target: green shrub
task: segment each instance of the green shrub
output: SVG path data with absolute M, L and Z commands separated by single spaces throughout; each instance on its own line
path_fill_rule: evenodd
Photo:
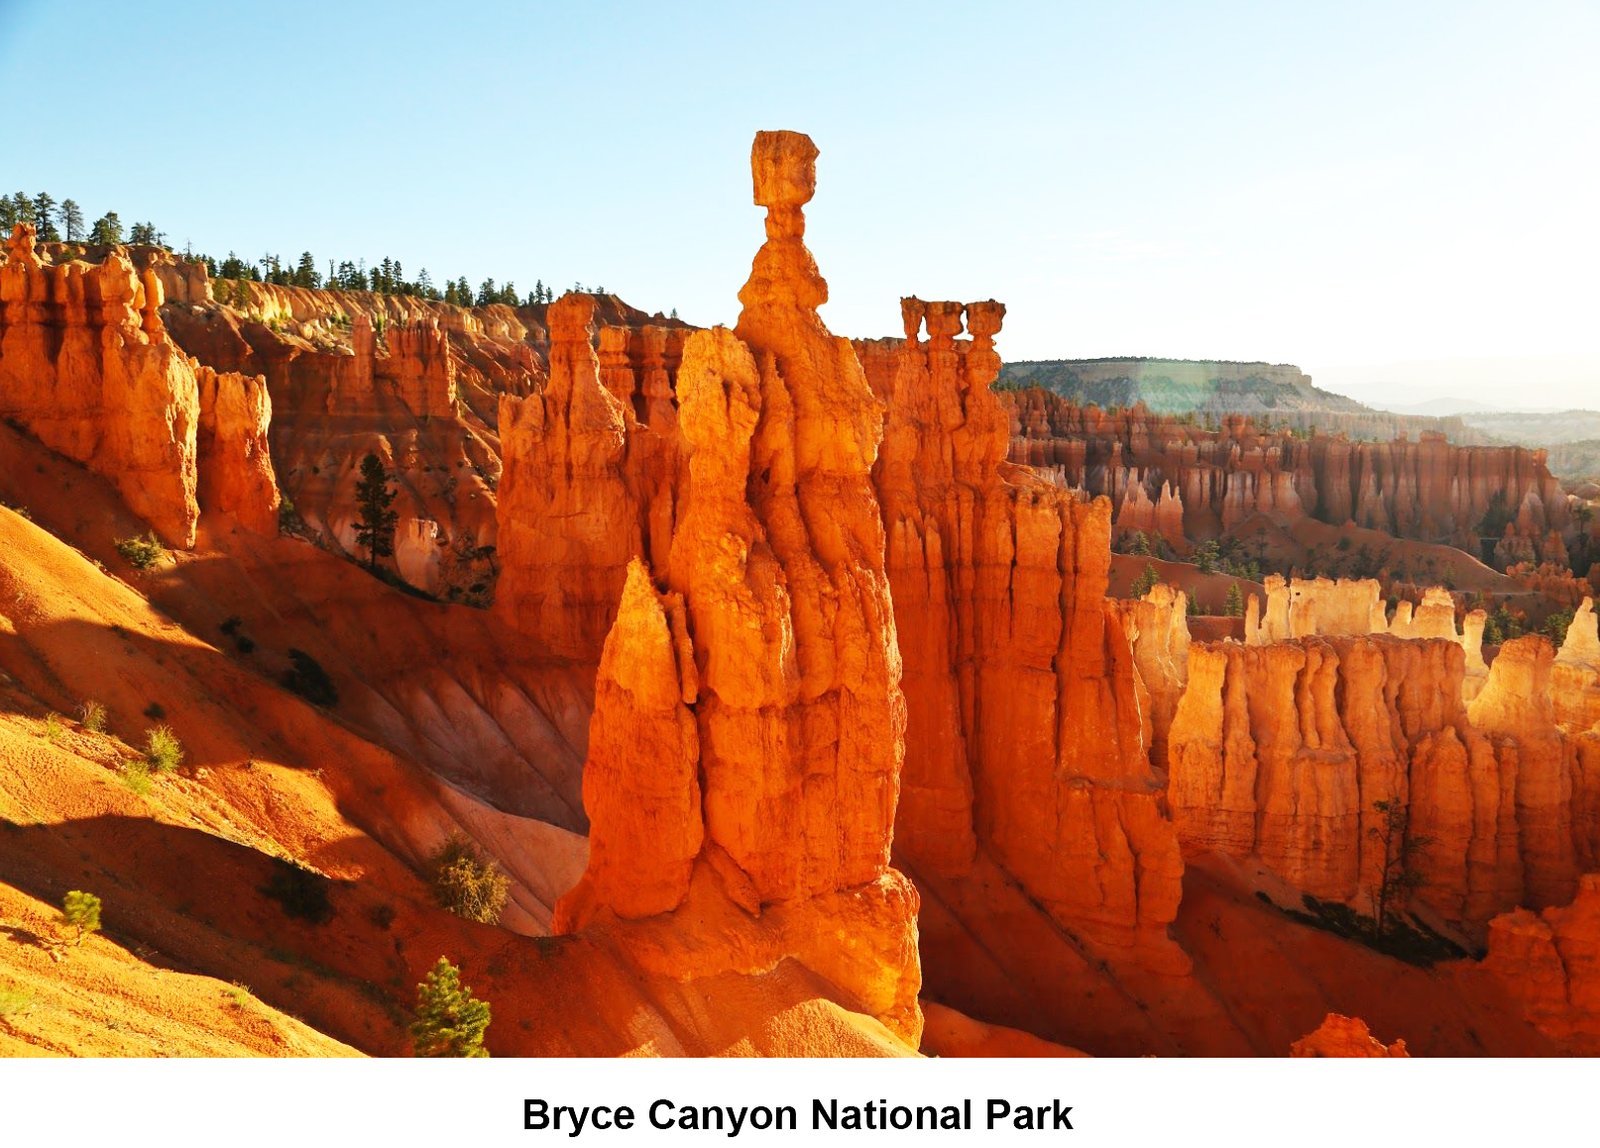
M 484 858 L 472 844 L 459 837 L 452 837 L 431 860 L 433 890 L 441 906 L 464 919 L 490 924 L 498 923 L 507 899 L 509 880 L 493 860 Z
M 470 988 L 461 984 L 459 970 L 442 955 L 424 981 L 417 986 L 418 1002 L 414 1020 L 410 1027 L 415 1057 L 434 1057 L 484 1058 L 490 1056 L 482 1043 L 491 1019 L 491 1008 L 488 1003 L 475 999 Z
M 44 737 L 51 744 L 59 744 L 66 728 L 62 725 L 60 715 L 51 711 L 46 717 L 45 722 Z
M 135 537 L 117 540 L 115 547 L 120 556 L 137 570 L 146 570 L 156 565 L 165 553 L 165 549 L 152 532 L 143 538 Z
M 150 771 L 158 773 L 172 772 L 182 761 L 184 752 L 180 742 L 170 728 L 165 725 L 158 725 L 147 731 L 146 739 L 145 762 Z
M 68 926 L 76 928 L 77 932 L 75 944 L 79 945 L 87 934 L 99 931 L 100 927 L 101 900 L 96 896 L 86 892 L 73 890 L 67 893 L 63 900 L 61 921 Z
M 79 707 L 80 723 L 85 730 L 95 733 L 104 733 L 107 727 L 107 712 L 105 707 L 97 701 L 90 699 L 83 702 Z

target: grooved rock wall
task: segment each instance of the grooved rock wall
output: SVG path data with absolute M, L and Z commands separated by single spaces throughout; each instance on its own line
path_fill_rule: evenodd
M 1261 860 L 1272 872 L 1316 897 L 1347 902 L 1370 913 L 1384 862 L 1382 818 L 1373 803 L 1395 799 L 1410 809 L 1410 833 L 1434 839 L 1414 863 L 1426 882 L 1412 900 L 1477 936 L 1495 914 L 1524 903 L 1535 908 L 1563 903 L 1573 895 L 1579 848 L 1594 849 L 1587 828 L 1574 821 L 1575 796 L 1567 749 L 1554 722 L 1549 698 L 1552 651 L 1542 637 L 1519 639 L 1504 646 L 1472 703 L 1463 702 L 1464 652 L 1456 641 L 1375 636 L 1302 638 L 1265 645 L 1199 644 L 1190 647 L 1188 679 L 1169 732 L 1168 759 L 1172 813 L 1184 844 Z
M 501 396 L 499 422 L 504 465 L 497 506 L 500 573 L 494 607 L 501 620 L 534 640 L 543 654 L 584 663 L 596 663 L 615 615 L 630 558 L 643 555 L 655 570 L 666 568 L 675 520 L 674 484 L 679 464 L 674 420 L 661 421 L 656 429 L 639 424 L 631 398 L 619 399 L 614 367 L 612 388 L 602 382 L 600 360 L 594 348 L 594 301 L 589 295 L 569 294 L 550 305 L 550 377 L 542 391 L 525 397 Z
M 895 847 L 920 875 L 956 881 L 972 875 L 979 850 L 995 860 L 1061 923 L 1097 950 L 1178 966 L 1184 962 L 1165 938 L 1179 899 L 1182 866 L 1160 783 L 1151 770 L 1131 648 L 1116 606 L 1107 601 L 1110 519 L 1106 500 L 1084 501 L 1004 460 L 1008 416 L 990 388 L 1000 366 L 993 344 L 1005 310 L 997 303 L 925 302 L 903 299 L 905 338 L 857 345 L 889 413 L 883 450 L 874 473 L 889 539 L 888 566 L 901 638 L 909 716 L 905 785 Z
M 78 261 L 56 266 L 43 263 L 35 250 L 33 226 L 20 224 L 6 246 L 6 260 L 0 264 L 0 416 L 15 420 L 47 446 L 109 478 L 135 514 L 146 520 L 168 546 L 191 547 L 198 521 L 196 428 L 201 413 L 198 387 L 187 357 L 168 338 L 159 315 L 161 285 L 152 272 L 140 276 L 119 248 L 95 267 Z

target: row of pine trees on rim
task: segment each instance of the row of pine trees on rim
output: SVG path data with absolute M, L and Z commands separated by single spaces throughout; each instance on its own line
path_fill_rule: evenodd
M 119 215 L 114 211 L 106 213 L 85 230 L 86 216 L 78 203 L 70 198 L 57 203 L 49 193 L 42 192 L 30 197 L 24 192 L 18 191 L 9 196 L 0 196 L 0 226 L 8 234 L 20 223 L 32 224 L 36 229 L 38 239 L 45 242 L 83 242 L 93 244 L 118 244 L 122 243 L 164 245 L 165 235 L 157 231 L 152 223 L 136 223 L 126 235 Z
M 556 293 L 540 279 L 529 293 L 521 295 L 511 280 L 499 285 L 493 277 L 484 279 L 475 290 L 465 276 L 447 281 L 441 290 L 424 267 L 414 279 L 407 279 L 400 261 L 386 257 L 369 267 L 365 260 L 328 261 L 326 273 L 319 271 L 316 258 L 307 250 L 293 263 L 273 253 L 249 262 L 230 251 L 225 260 L 187 250 L 184 257 L 204 262 L 211 278 L 268 283 L 283 286 L 335 289 L 417 297 L 466 307 L 499 304 L 510 306 L 537 306 L 553 302 Z M 150 222 L 136 223 L 126 231 L 117 211 L 108 212 L 86 228 L 86 215 L 73 198 L 58 202 L 44 191 L 33 196 L 19 190 L 10 196 L 0 195 L 0 227 L 8 235 L 19 222 L 34 225 L 39 241 L 101 245 L 124 244 L 168 247 L 166 234 Z M 606 295 L 605 288 L 573 283 L 572 291 Z

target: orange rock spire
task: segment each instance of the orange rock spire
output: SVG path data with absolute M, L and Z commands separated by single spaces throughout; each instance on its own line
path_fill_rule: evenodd
M 700 972 L 736 967 L 759 948 L 818 971 L 911 1041 L 920 1032 L 914 889 L 888 865 L 906 716 L 879 511 L 870 478 L 883 416 L 850 343 L 830 335 L 815 312 L 827 291 L 804 244 L 802 206 L 813 194 L 816 148 L 796 132 L 758 134 L 752 158 L 757 203 L 768 207 L 767 242 L 756 256 L 738 328 L 697 331 L 686 341 L 677 379 L 679 444 L 685 456 L 666 561 L 632 562 L 602 657 L 583 788 L 594 848 L 588 871 L 556 909 L 557 929 L 608 928 L 669 912 L 678 936 L 695 936 L 692 961 Z M 632 414 L 585 369 L 574 373 L 601 419 L 607 445 L 639 431 Z M 561 311 L 552 308 L 552 340 L 559 345 Z M 651 565 L 665 577 L 665 594 L 649 578 Z M 561 371 L 552 352 L 552 390 Z

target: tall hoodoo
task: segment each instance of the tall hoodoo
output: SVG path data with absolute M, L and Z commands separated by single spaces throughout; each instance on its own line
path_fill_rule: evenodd
M 556 926 L 567 930 L 635 921 L 635 952 L 652 919 L 669 911 L 677 936 L 694 936 L 685 976 L 791 958 L 825 977 L 910 1040 L 920 1031 L 914 889 L 888 863 L 904 745 L 905 709 L 879 511 L 870 476 L 882 427 L 882 410 L 848 341 L 831 336 L 815 312 L 827 290 L 804 243 L 802 205 L 812 197 L 817 150 L 803 134 L 763 131 L 752 152 L 756 202 L 768 208 L 767 242 L 756 256 L 738 328 L 695 331 L 684 346 L 677 382 L 680 469 L 669 553 L 629 566 L 616 620 L 605 641 L 584 780 L 594 850 L 585 876 L 557 907 Z M 589 369 L 577 373 L 608 427 L 637 422 Z M 664 593 L 649 578 L 653 567 L 667 584 Z M 552 390 L 561 371 L 552 352 Z
M 271 421 L 271 403 L 265 379 L 195 365 L 194 371 L 198 387 L 199 411 L 197 438 L 198 471 L 198 498 L 205 511 L 226 513 L 248 529 L 270 537 L 278 532 L 280 497 L 269 447 L 268 434 Z
M 95 470 L 112 482 L 132 511 L 146 520 L 169 546 L 192 547 L 198 518 L 196 434 L 200 411 L 198 387 L 187 357 L 168 339 L 159 316 L 162 285 L 151 270 L 140 276 L 119 248 L 96 267 L 75 261 L 53 266 L 44 264 L 36 251 L 32 224 L 20 224 L 6 245 L 6 259 L 0 265 L 0 416 L 15 419 L 47 446 Z

